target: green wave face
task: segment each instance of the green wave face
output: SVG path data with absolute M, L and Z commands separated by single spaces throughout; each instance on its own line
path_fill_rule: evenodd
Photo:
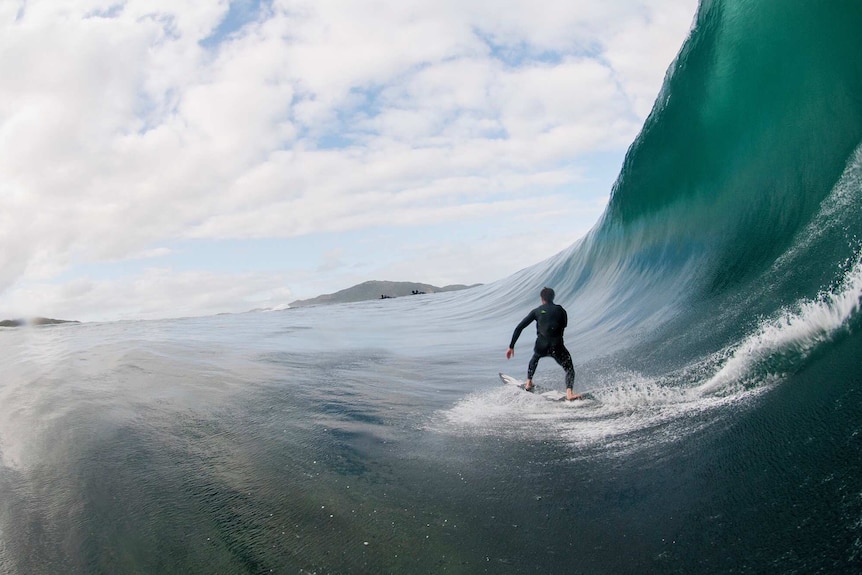
M 689 37 L 669 71 L 657 102 L 640 135 L 631 145 L 602 220 L 584 240 L 536 270 L 537 281 L 557 286 L 563 297 L 593 311 L 587 321 L 602 331 L 654 333 L 672 321 L 672 333 L 691 325 L 719 324 L 714 345 L 725 345 L 744 336 L 754 318 L 773 315 L 849 283 L 860 250 L 854 233 L 862 228 L 859 175 L 862 122 L 862 2 L 845 0 L 822 2 L 736 1 L 702 1 Z

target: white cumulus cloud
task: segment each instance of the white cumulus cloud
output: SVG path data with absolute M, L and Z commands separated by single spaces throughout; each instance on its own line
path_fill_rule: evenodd
M 47 308 L 74 315 L 86 278 L 66 278 L 76 267 L 165 254 L 171 241 L 292 237 L 309 234 L 470 222 L 477 227 L 490 216 L 517 218 L 531 201 L 556 198 L 563 186 L 576 192 L 587 168 L 586 154 L 624 149 L 637 132 L 688 29 L 696 0 L 550 1 L 538 4 L 523 1 L 273 0 L 235 23 L 228 0 L 0 0 L 0 309 L 0 314 Z M 130 299 L 144 296 L 132 287 L 147 282 L 180 289 L 185 270 L 175 270 L 178 280 L 138 268 L 137 276 L 118 280 Z M 178 307 L 165 298 L 165 310 L 192 310 L 192 303 Z M 201 300 L 201 314 L 217 307 Z M 226 301 L 227 293 L 219 290 L 212 301 Z

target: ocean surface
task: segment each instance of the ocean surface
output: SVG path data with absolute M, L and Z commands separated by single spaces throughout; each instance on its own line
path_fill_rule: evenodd
M 606 212 L 587 237 L 560 254 L 499 282 L 465 291 L 353 304 L 165 321 L 117 322 L 0 330 L 0 574 L 527 573 L 557 574 L 854 574 L 862 572 L 862 118 L 862 2 L 702 1 L 690 35 L 670 69 L 654 109 L 627 155 Z M 513 327 L 538 301 L 538 291 L 549 284 L 570 314 L 567 342 L 577 364 L 576 390 L 589 391 L 593 400 L 553 403 L 499 383 L 500 370 L 523 378 L 533 338 L 525 331 L 510 362 L 503 357 Z M 535 380 L 544 388 L 563 390 L 563 371 L 545 358 Z

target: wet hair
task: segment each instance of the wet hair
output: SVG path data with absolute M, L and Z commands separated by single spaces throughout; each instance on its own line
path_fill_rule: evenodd
M 555 293 L 553 289 L 548 287 L 546 287 L 541 290 L 540 295 L 541 299 L 548 303 L 553 303 L 555 297 Z

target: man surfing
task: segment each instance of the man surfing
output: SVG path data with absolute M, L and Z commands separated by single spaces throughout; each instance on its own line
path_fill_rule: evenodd
M 510 345 L 506 353 L 507 360 L 514 356 L 514 347 L 522 331 L 535 320 L 537 324 L 537 337 L 534 347 L 534 353 L 528 365 L 527 378 L 524 389 L 531 392 L 533 388 L 532 380 L 540 358 L 548 356 L 552 357 L 566 371 L 566 399 L 570 401 L 583 398 L 573 392 L 575 373 L 570 353 L 564 345 L 563 334 L 567 324 L 567 313 L 563 307 L 554 303 L 555 291 L 545 286 L 540 293 L 541 305 L 530 312 L 515 328 Z

